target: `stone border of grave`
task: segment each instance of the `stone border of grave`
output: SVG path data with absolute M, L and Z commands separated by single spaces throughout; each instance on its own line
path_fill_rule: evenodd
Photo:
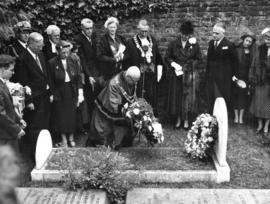
M 220 169 L 221 169 L 217 161 L 214 162 L 216 169 L 210 170 L 151 170 L 126 170 L 121 173 L 124 179 L 128 180 L 132 183 L 142 182 L 151 183 L 173 183 L 190 182 L 199 181 L 218 182 L 222 182 L 222 179 L 219 178 L 221 174 Z M 46 161 L 45 164 L 40 169 L 34 168 L 31 173 L 31 179 L 34 181 L 61 181 L 64 175 L 68 174 L 68 170 L 50 170 L 46 169 L 47 163 Z M 52 151 L 48 157 L 47 162 L 53 157 L 55 151 L 57 151 L 57 148 L 53 148 Z M 76 174 L 81 174 L 81 170 L 77 170 L 72 172 Z
M 169 170 L 128 170 L 121 172 L 124 178 L 129 180 L 130 182 L 163 183 L 175 183 L 197 181 L 207 181 L 219 183 L 224 182 L 228 182 L 230 179 L 230 168 L 226 161 L 227 142 L 228 132 L 228 117 L 227 110 L 225 102 L 223 98 L 217 98 L 215 102 L 213 113 L 217 118 L 219 127 L 218 136 L 218 140 L 215 146 L 215 152 L 212 156 L 215 166 L 215 170 L 175 170 L 177 171 Z M 63 176 L 68 173 L 68 170 L 46 170 L 47 161 L 53 156 L 54 148 L 50 147 L 45 147 L 42 144 L 46 143 L 45 138 L 50 140 L 50 136 L 47 131 L 45 135 L 40 134 L 38 140 L 42 142 L 37 149 L 37 155 L 41 155 L 40 160 L 36 156 L 36 163 L 40 165 L 33 169 L 31 173 L 31 179 L 34 181 L 61 181 Z M 44 158 L 44 154 L 40 153 L 45 149 L 47 158 Z M 82 172 L 78 170 L 79 171 L 72 172 L 80 174 Z M 46 142 L 50 145 L 51 145 L 51 142 Z M 50 149 L 50 153 L 48 153 L 48 149 Z

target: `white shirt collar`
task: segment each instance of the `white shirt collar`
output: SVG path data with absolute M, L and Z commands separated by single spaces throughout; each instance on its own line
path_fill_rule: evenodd
M 36 58 L 37 54 L 33 53 L 29 47 L 27 47 L 27 49 L 31 55 L 32 55 L 35 60 L 36 60 Z
M 25 48 L 27 48 L 27 43 L 25 43 L 21 41 L 18 39 L 18 42 Z
M 49 40 L 51 44 L 52 53 L 57 53 L 56 46 L 56 44 L 54 42 L 49 39 Z
M 82 31 L 82 34 L 86 37 L 89 42 L 91 42 L 91 38 L 89 37 Z
M 5 85 L 6 81 L 6 80 L 0 77 L 0 79 Z

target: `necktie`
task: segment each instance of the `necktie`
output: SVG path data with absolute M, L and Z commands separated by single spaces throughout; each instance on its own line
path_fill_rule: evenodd
M 216 40 L 214 43 L 215 50 L 217 48 L 218 44 L 218 42 Z
M 35 59 L 38 65 L 42 72 L 43 72 L 43 70 L 39 59 L 38 55 L 36 55 L 36 59 Z

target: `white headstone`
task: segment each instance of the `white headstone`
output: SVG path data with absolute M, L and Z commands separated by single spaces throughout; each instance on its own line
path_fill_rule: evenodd
M 227 165 L 226 158 L 227 145 L 228 129 L 228 114 L 226 104 L 224 99 L 220 97 L 218 98 L 217 98 L 215 102 L 213 111 L 213 115 L 217 117 L 218 125 L 219 129 L 218 130 L 218 140 L 215 146 L 215 150 L 216 156 L 220 166 L 225 166 Z
M 51 152 L 53 147 L 52 145 L 52 141 L 50 133 L 48 130 L 41 130 L 38 137 L 36 147 L 35 159 L 36 161 L 36 169 L 41 169 L 49 156 Z

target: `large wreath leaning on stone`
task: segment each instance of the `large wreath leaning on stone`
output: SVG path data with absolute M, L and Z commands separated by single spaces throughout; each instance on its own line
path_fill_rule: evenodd
M 185 144 L 185 150 L 190 157 L 194 159 L 203 159 L 209 156 L 209 153 L 213 148 L 218 136 L 218 123 L 216 117 L 209 114 L 200 114 L 193 123 L 193 125 L 189 131 L 188 130 L 187 138 L 185 141 L 184 146 Z
M 139 136 L 143 135 L 147 139 L 148 143 L 152 146 L 157 143 L 162 143 L 164 139 L 163 131 L 161 125 L 155 117 L 153 112 L 153 108 L 151 106 L 146 100 L 142 98 L 137 98 L 134 102 L 130 103 L 126 103 L 123 108 L 123 114 L 127 119 L 131 120 L 133 128 L 137 133 L 136 137 L 137 136 Z

